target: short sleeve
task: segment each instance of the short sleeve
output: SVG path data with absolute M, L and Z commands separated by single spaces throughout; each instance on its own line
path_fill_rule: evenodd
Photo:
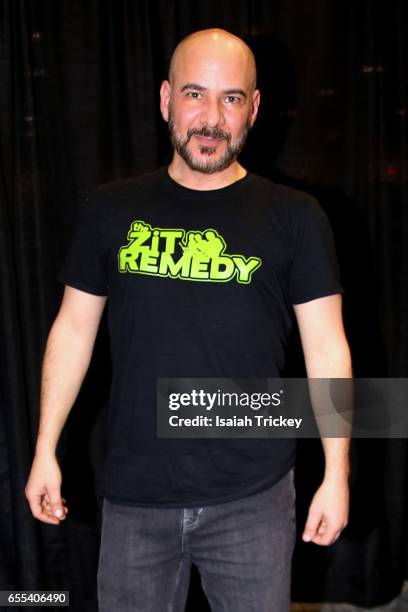
M 57 275 L 57 279 L 64 284 L 94 295 L 105 296 L 108 294 L 108 280 L 99 243 L 97 231 L 95 226 L 96 218 L 92 213 L 94 206 L 90 206 L 87 200 L 76 228 L 63 263 Z
M 344 292 L 340 281 L 339 269 L 333 234 L 327 217 L 316 200 L 308 196 L 306 202 L 296 214 L 296 219 L 293 224 L 294 228 L 294 238 L 291 262 L 289 289 L 291 304 L 298 304 L 322 297 Z

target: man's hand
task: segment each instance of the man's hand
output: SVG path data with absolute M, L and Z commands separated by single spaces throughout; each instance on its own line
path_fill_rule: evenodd
M 306 542 L 313 542 L 318 545 L 327 546 L 334 543 L 336 541 L 347 524 L 349 507 L 349 489 L 347 479 L 343 478 L 338 480 L 326 478 L 316 492 L 311 503 L 302 539 Z
M 59 524 L 61 520 L 65 519 L 69 509 L 65 505 L 65 499 L 61 498 L 61 472 L 57 461 L 55 457 L 52 453 L 44 452 L 37 452 L 34 459 L 29 478 L 26 485 L 25 491 L 33 516 L 43 522 L 53 524 Z

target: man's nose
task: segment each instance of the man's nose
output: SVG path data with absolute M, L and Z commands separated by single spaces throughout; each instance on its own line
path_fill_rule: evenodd
M 218 126 L 222 126 L 224 123 L 224 118 L 223 111 L 221 103 L 217 100 L 213 99 L 207 99 L 202 109 L 201 118 L 202 123 L 210 127 L 214 128 Z

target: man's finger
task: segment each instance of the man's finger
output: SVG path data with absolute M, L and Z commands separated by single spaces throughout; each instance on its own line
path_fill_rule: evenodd
M 52 509 L 51 504 L 49 504 L 44 501 L 42 504 L 42 509 L 47 515 L 48 516 L 53 516 L 53 512 Z M 63 514 L 60 518 L 59 520 L 64 520 L 69 511 L 67 507 L 63 504 Z
M 308 542 L 312 540 L 315 536 L 319 525 L 321 521 L 322 517 L 320 513 L 309 513 L 309 515 L 305 527 L 303 534 L 303 541 Z
M 33 495 L 28 498 L 30 507 L 34 516 L 38 515 L 42 510 L 42 497 L 44 497 L 40 494 L 36 494 L 38 495 Z
M 59 519 L 63 517 L 64 513 L 63 506 L 60 493 L 60 488 L 58 487 L 48 488 L 48 493 L 52 510 L 52 514 Z
M 327 521 L 324 519 L 320 522 L 317 532 L 318 535 L 323 535 L 326 533 L 327 529 Z
M 340 530 L 335 534 L 334 538 L 333 538 L 331 543 L 333 543 L 337 541 L 341 534 L 341 530 Z
M 59 524 L 59 519 L 55 517 L 51 516 L 44 511 L 42 505 L 42 495 L 37 495 L 30 498 L 29 501 L 30 507 L 33 517 L 44 522 L 52 524 Z
M 316 544 L 323 546 L 328 546 L 332 544 L 337 540 L 341 533 L 341 529 L 340 531 L 336 531 L 330 528 L 327 532 L 322 535 L 318 533 L 314 539 L 313 537 L 313 542 Z
M 51 516 L 47 513 L 43 511 L 42 511 L 37 515 L 35 517 L 43 522 L 51 524 L 59 525 L 61 520 L 53 516 Z

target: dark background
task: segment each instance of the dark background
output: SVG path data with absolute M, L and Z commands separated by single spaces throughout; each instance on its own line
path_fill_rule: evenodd
M 59 306 L 63 288 L 54 280 L 86 194 L 98 184 L 141 173 L 169 161 L 168 135 L 159 113 L 159 87 L 175 44 L 186 34 L 206 27 L 221 27 L 248 39 L 257 56 L 262 103 L 258 120 L 241 161 L 248 169 L 314 194 L 326 211 L 334 229 L 345 293 L 345 316 L 356 376 L 407 377 L 408 276 L 407 127 L 408 18 L 406 1 L 344 0 L 243 0 L 207 2 L 128 0 L 0 0 L 0 216 L 1 342 L 0 361 L 0 589 L 70 589 L 73 610 L 95 611 L 95 585 L 100 523 L 100 500 L 97 495 L 104 448 L 104 407 L 109 387 L 109 350 L 106 328 L 103 323 L 89 374 L 63 433 L 59 451 L 70 518 L 58 527 L 40 524 L 33 519 L 24 496 L 24 486 L 29 473 L 38 421 L 38 400 L 41 359 L 50 326 Z M 352 508 L 349 526 L 335 546 L 325 550 L 298 542 L 294 559 L 293 598 L 308 601 L 346 601 L 362 606 L 380 605 L 398 594 L 407 571 L 407 440 L 354 440 L 352 451 Z M 297 469 L 298 517 L 301 530 L 310 497 L 321 476 L 322 460 L 319 441 L 302 441 Z M 287 374 L 301 375 L 303 367 L 297 337 L 293 338 Z M 202 600 L 196 575 L 190 592 L 189 609 L 198 609 Z

